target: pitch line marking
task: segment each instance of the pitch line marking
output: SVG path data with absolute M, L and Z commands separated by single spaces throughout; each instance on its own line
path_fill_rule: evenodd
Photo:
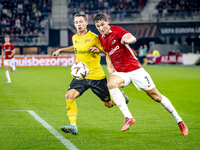
M 44 120 L 33 111 L 31 110 L 12 110 L 15 111 L 25 111 L 27 112 L 40 123 L 48 130 L 59 140 L 65 145 L 65 147 L 69 149 L 70 150 L 80 150 L 67 139 L 63 136 L 55 129 Z

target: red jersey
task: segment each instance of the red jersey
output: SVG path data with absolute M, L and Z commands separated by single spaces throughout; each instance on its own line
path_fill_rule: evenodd
M 136 57 L 133 50 L 132 50 L 128 44 L 121 44 L 121 40 L 123 36 L 129 32 L 120 27 L 116 26 L 112 26 L 111 25 L 110 30 L 107 36 L 103 36 L 102 34 L 99 35 L 101 43 L 104 48 L 109 54 L 109 55 L 111 58 L 114 68 L 119 72 L 130 72 L 137 69 L 142 68 L 141 64 L 140 63 Z
M 13 50 L 15 50 L 13 44 L 9 43 L 10 44 L 4 44 L 6 43 L 2 44 L 1 48 L 3 52 L 4 50 L 5 54 L 5 59 L 11 59 L 15 56 L 13 56 L 9 58 L 8 55 L 11 55 Z

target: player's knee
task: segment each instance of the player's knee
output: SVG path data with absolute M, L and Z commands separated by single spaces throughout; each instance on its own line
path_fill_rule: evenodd
M 156 95 L 152 96 L 152 99 L 157 102 L 161 102 L 162 98 L 163 97 L 159 95 Z
M 109 82 L 107 83 L 108 89 L 112 89 L 117 88 L 117 84 L 114 82 Z
M 65 94 L 65 96 L 66 100 L 71 99 L 75 99 L 73 95 L 74 94 L 72 94 L 68 92 Z

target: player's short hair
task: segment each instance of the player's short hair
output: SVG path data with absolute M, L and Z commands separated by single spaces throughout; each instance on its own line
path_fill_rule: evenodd
M 107 21 L 108 20 L 106 14 L 105 14 L 101 12 L 99 13 L 94 17 L 93 22 L 96 23 L 99 21 L 104 20 L 102 21 Z
M 74 15 L 74 19 L 77 17 L 83 17 L 86 22 L 87 20 L 87 19 L 85 15 L 83 14 L 78 13 Z
M 5 35 L 4 38 L 10 38 L 10 36 L 9 35 Z

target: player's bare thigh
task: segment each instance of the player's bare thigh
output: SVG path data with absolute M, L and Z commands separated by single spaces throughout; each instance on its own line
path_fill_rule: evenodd
M 107 84 L 109 89 L 119 88 L 124 87 L 124 80 L 119 76 L 115 74 L 111 74 L 108 80 L 108 84 Z
M 160 102 L 162 100 L 162 96 L 158 90 L 157 90 L 155 86 L 153 89 L 149 90 L 144 90 L 147 94 L 148 95 L 154 100 L 158 102 Z
M 71 89 L 66 93 L 65 98 L 66 96 L 66 100 L 71 99 L 75 99 L 80 96 L 80 94 L 77 90 L 73 89 Z

